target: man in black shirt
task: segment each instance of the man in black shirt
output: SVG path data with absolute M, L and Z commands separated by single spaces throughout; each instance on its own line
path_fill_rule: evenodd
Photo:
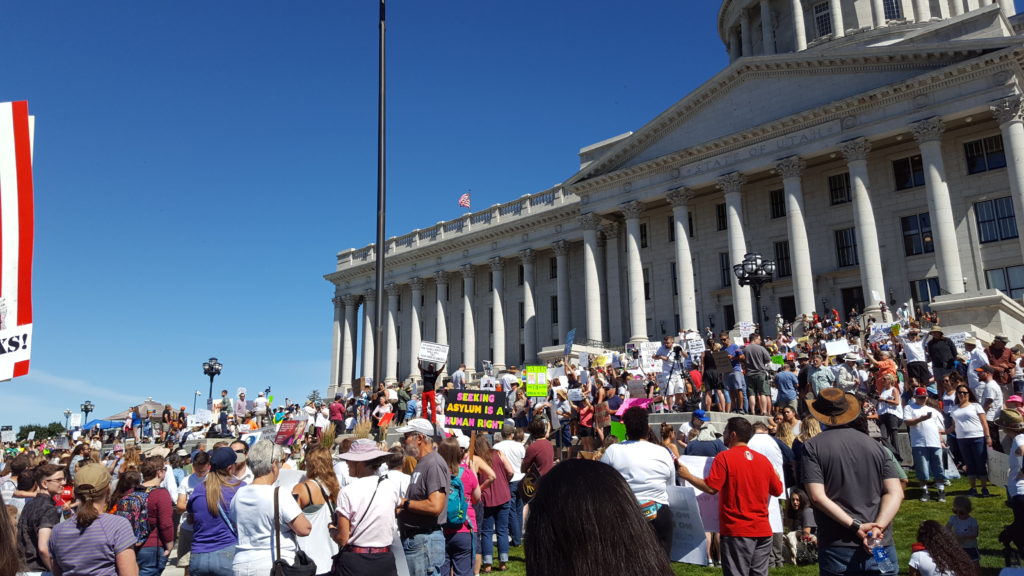
M 953 369 L 958 352 L 953 342 L 949 339 L 945 338 L 941 327 L 936 325 L 932 327 L 929 333 L 930 338 L 926 346 L 927 352 L 932 364 L 932 371 L 935 382 L 940 382 L 945 375 Z
M 51 464 L 45 464 L 36 468 L 38 492 L 35 497 L 27 501 L 18 521 L 18 540 L 26 572 L 51 572 L 51 557 L 48 546 L 51 531 L 61 520 L 61 514 L 54 504 L 53 497 L 62 491 L 64 480 L 64 468 Z
M 436 424 L 436 402 L 435 389 L 437 380 L 444 368 L 445 364 L 438 366 L 434 362 L 427 363 L 420 361 L 419 366 L 422 379 L 422 393 L 421 397 L 422 413 L 427 420 L 432 424 Z

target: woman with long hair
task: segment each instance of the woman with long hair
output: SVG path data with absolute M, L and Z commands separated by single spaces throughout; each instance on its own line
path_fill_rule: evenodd
M 121 465 L 117 471 L 118 476 L 123 474 L 128 471 L 133 470 L 139 470 L 141 467 L 141 452 L 137 444 L 126 448 Z
M 299 546 L 317 565 L 317 574 L 329 574 L 332 564 L 332 558 L 338 551 L 338 546 L 331 536 L 329 528 L 333 522 L 333 514 L 340 490 L 340 486 L 333 468 L 332 456 L 329 449 L 320 445 L 315 445 L 306 452 L 303 467 L 307 479 L 293 488 L 292 493 L 303 513 L 310 522 L 311 530 L 310 535 L 297 538 Z
M 135 549 L 136 539 L 130 521 L 120 516 L 105 513 L 110 491 L 110 472 L 103 466 L 95 463 L 81 467 L 75 477 L 75 494 L 78 504 L 75 516 L 53 527 L 49 541 L 49 547 L 52 558 L 51 570 L 54 576 L 91 576 L 116 574 L 120 576 L 138 576 L 139 569 L 136 559 Z
M 189 570 L 190 576 L 233 576 L 232 564 L 235 553 L 235 546 L 238 540 L 234 526 L 230 524 L 227 512 L 234 497 L 241 484 L 232 474 L 232 468 L 236 463 L 245 461 L 245 455 L 234 452 L 230 447 L 222 446 L 210 451 L 210 471 L 189 497 L 186 508 L 192 519 L 193 527 L 193 537 Z
M 982 488 L 981 495 L 988 496 L 987 448 L 992 446 L 989 428 L 985 416 L 985 410 L 977 401 L 974 394 L 966 384 L 959 384 L 956 389 L 957 407 L 950 415 L 954 424 L 946 430 L 947 435 L 955 432 L 961 456 L 965 463 L 970 483 L 969 496 L 977 496 L 976 483 L 980 479 Z
M 142 483 L 142 473 L 138 470 L 132 470 L 120 475 L 114 488 L 110 493 L 110 499 L 107 507 L 107 511 L 112 514 L 117 512 L 117 506 L 122 498 L 138 489 Z
M 665 447 L 672 454 L 673 460 L 677 459 L 680 455 L 676 440 L 676 432 L 674 426 L 668 422 L 663 422 L 660 427 L 660 431 L 661 445 Z
M 776 424 L 775 438 L 776 437 L 788 447 L 792 448 L 795 440 L 795 436 L 793 433 L 792 425 L 784 419 Z
M 673 572 L 666 555 L 640 509 L 634 494 L 621 475 L 613 468 L 601 462 L 574 458 L 559 464 L 543 477 L 530 507 L 532 511 L 527 522 L 528 536 L 525 540 L 526 574 L 530 576 L 619 576 L 623 574 L 641 574 L 651 576 L 671 576 Z M 618 546 L 607 544 L 607 526 L 615 526 L 616 541 L 629 542 L 628 555 Z M 580 490 L 580 485 L 586 485 L 588 489 Z
M 926 520 L 921 523 L 917 535 L 918 543 L 914 545 L 913 552 L 909 561 L 909 576 L 973 576 L 979 573 L 978 568 L 963 550 L 953 535 L 939 523 L 933 520 Z
M 482 501 L 484 505 L 484 513 L 480 528 L 481 552 L 483 565 L 482 572 L 491 572 L 493 561 L 493 537 L 496 529 L 499 561 L 498 572 L 507 570 L 509 543 L 508 524 L 511 501 L 510 483 L 515 471 L 511 464 L 500 450 L 492 450 L 485 434 L 478 434 L 474 446 L 476 454 L 494 470 L 494 479 L 482 492 Z
M 474 562 L 475 536 L 478 532 L 478 522 L 475 504 L 481 500 L 482 495 L 476 473 L 462 465 L 462 452 L 457 439 L 452 437 L 442 440 L 438 446 L 438 452 L 448 465 L 452 478 L 457 475 L 462 485 L 467 505 L 467 517 L 465 522 L 458 526 L 444 526 L 444 532 L 446 547 L 446 557 L 441 574 L 456 576 L 472 576 L 474 572 Z
M 22 571 L 17 543 L 17 520 L 11 513 L 1 494 L 0 496 L 0 576 L 14 576 Z

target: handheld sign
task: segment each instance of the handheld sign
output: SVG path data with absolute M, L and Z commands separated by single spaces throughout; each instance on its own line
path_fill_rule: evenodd
M 395 415 L 392 411 L 388 413 L 383 415 L 380 419 L 378 425 L 381 429 L 390 426 Z
M 844 355 L 852 351 L 851 350 L 848 340 L 836 340 L 832 341 L 826 342 L 826 350 L 828 356 L 837 356 Z
M 304 420 L 287 420 L 281 423 L 274 440 L 275 444 L 283 446 L 290 446 L 296 443 L 302 436 L 307 422 Z
M 507 417 L 506 394 L 501 392 L 462 390 L 448 390 L 446 394 L 445 410 L 446 428 L 456 428 L 466 431 L 478 430 L 489 432 L 500 431 Z
M 526 393 L 527 397 L 542 398 L 547 396 L 547 368 L 544 366 L 525 366 L 526 386 Z
M 419 348 L 418 359 L 427 362 L 432 362 L 439 365 L 446 363 L 450 346 L 427 341 L 422 341 Z
M 574 338 L 576 333 L 576 329 L 572 329 L 567 332 L 563 356 L 569 356 L 571 353 L 574 341 Z

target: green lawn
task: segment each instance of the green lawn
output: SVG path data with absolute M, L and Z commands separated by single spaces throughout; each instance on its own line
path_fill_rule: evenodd
M 930 519 L 945 523 L 951 514 L 953 497 L 966 492 L 968 485 L 964 480 L 955 481 L 947 490 L 947 503 L 941 504 L 934 501 L 934 489 L 932 502 L 923 503 L 918 500 L 921 494 L 912 479 L 904 502 L 894 524 L 901 574 L 906 574 L 911 545 L 915 542 L 917 529 L 922 521 Z M 997 538 L 1003 526 L 1012 520 L 1012 514 L 1004 502 L 1005 490 L 1000 490 L 1003 496 L 973 499 L 974 509 L 972 515 L 977 518 L 981 529 L 979 541 L 982 557 L 983 575 L 996 576 L 1004 563 L 1002 548 Z M 503 574 L 520 575 L 525 574 L 524 554 L 522 547 L 510 549 L 510 570 Z M 721 574 L 721 568 L 702 567 L 674 563 L 675 573 L 680 575 Z M 789 567 L 774 569 L 770 573 L 780 575 L 818 575 L 817 566 Z

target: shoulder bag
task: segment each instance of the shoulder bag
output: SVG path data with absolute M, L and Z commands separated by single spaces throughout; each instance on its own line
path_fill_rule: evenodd
M 276 556 L 272 566 L 271 576 L 315 576 L 317 572 L 316 564 L 296 545 L 296 549 L 294 561 L 291 565 L 281 558 L 281 537 L 279 502 L 279 487 L 275 487 L 274 494 L 274 517 Z

